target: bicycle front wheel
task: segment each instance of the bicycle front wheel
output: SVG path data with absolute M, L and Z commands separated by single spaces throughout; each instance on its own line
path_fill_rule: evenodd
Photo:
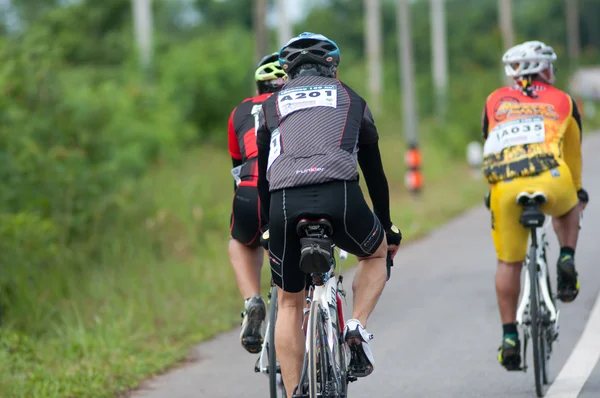
M 546 374 L 545 339 L 540 310 L 540 297 L 538 276 L 537 251 L 537 247 L 535 239 L 531 246 L 529 254 L 530 294 L 531 339 L 532 340 L 534 373 L 535 381 L 536 393 L 538 397 L 544 397 L 544 381 Z
M 329 378 L 329 374 L 326 351 L 327 350 L 322 309 L 320 305 L 317 301 L 312 301 L 310 310 L 308 335 L 309 343 L 308 364 L 309 398 L 326 397 L 326 388 Z

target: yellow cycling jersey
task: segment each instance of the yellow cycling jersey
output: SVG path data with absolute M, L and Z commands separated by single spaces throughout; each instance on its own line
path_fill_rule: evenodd
M 483 172 L 488 182 L 493 183 L 513 178 L 537 175 L 545 171 L 558 167 L 562 158 L 569 168 L 576 190 L 581 189 L 581 118 L 575 101 L 566 93 L 548 84 L 535 81 L 533 89 L 535 93 L 533 97 L 525 96 L 518 87 L 506 87 L 498 89 L 488 96 L 483 113 L 483 133 L 485 142 L 484 149 Z

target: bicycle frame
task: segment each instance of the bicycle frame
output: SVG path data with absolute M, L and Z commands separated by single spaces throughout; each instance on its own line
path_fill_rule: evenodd
M 327 282 L 322 286 L 313 286 L 309 292 L 307 299 L 319 301 L 322 308 L 329 308 L 330 305 L 337 309 L 338 319 L 341 330 L 344 326 L 344 319 L 343 308 L 340 295 L 337 284 L 339 280 L 335 275 L 333 267 L 329 272 Z M 257 364 L 255 366 L 255 371 L 268 375 L 268 358 L 267 345 L 263 344 Z M 334 331 L 332 322 L 327 311 L 326 317 L 327 325 L 327 336 L 331 352 L 336 353 L 333 350 L 334 344 L 338 340 L 333 335 Z M 341 274 L 341 263 L 348 258 L 348 254 L 346 251 L 339 249 L 340 264 L 339 271 Z M 264 341 L 270 341 L 269 328 L 267 323 L 266 331 Z M 278 382 L 282 382 L 280 373 L 278 375 Z M 306 350 L 308 353 L 308 340 L 306 343 Z M 305 313 L 309 310 L 305 309 Z
M 268 375 L 268 359 L 267 344 L 263 343 L 259 358 L 255 367 L 255 371 Z M 267 320 L 266 330 L 264 338 L 264 342 L 270 341 L 269 327 L 269 323 Z M 271 298 L 269 293 L 269 306 L 271 305 L 270 300 Z M 276 285 L 273 285 L 269 288 L 271 288 Z
M 317 301 L 323 309 L 335 308 L 338 315 L 338 322 L 343 322 L 343 309 L 341 306 L 341 300 L 338 293 L 338 278 L 336 278 L 332 270 L 327 274 L 328 278 L 325 284 L 320 286 L 312 286 L 308 298 L 310 302 Z M 331 319 L 329 311 L 325 311 L 324 316 L 326 323 L 326 330 L 328 346 L 332 354 L 335 355 L 335 351 L 334 349 L 337 344 L 339 336 L 334 336 L 334 332 L 333 323 Z M 307 353 L 309 349 L 309 343 L 307 339 L 305 345 Z M 340 329 L 343 328 L 344 323 L 340 323 Z M 309 317 L 314 315 L 309 313 Z
M 261 350 L 259 358 L 258 363 L 256 367 L 260 373 L 267 374 L 268 374 L 268 354 L 266 350 L 266 344 L 263 344 L 263 346 Z M 269 341 L 269 329 L 268 326 L 265 334 L 264 341 Z
M 537 241 L 538 245 L 535 260 L 538 265 L 537 277 L 539 282 L 538 284 L 540 291 L 540 298 L 549 313 L 549 319 L 553 326 L 553 331 L 556 336 L 558 333 L 558 320 L 560 311 L 556 307 L 552 299 L 550 291 L 548 289 L 547 280 L 549 273 L 547 262 L 544 255 L 548 243 L 546 240 L 546 233 L 547 227 L 551 221 L 551 217 L 547 217 L 543 227 L 536 229 Z M 523 270 L 525 274 L 524 287 L 520 303 L 517 310 L 517 324 L 522 327 L 527 337 L 530 337 L 530 321 L 529 316 L 530 294 L 530 280 L 531 276 L 529 273 L 529 258 L 527 257 L 524 263 Z M 530 241 L 529 248 L 531 245 L 531 236 Z
M 309 314 L 307 322 L 302 324 L 307 326 L 313 324 L 313 318 L 319 314 L 310 310 L 313 304 L 322 311 L 323 319 L 325 323 L 324 327 L 324 331 L 326 343 L 326 354 L 330 363 L 336 363 L 335 359 L 338 353 L 338 349 L 343 350 L 339 354 L 345 360 L 347 356 L 345 344 L 340 344 L 340 336 L 335 336 L 335 330 L 330 309 L 334 309 L 333 315 L 337 317 L 339 331 L 343 330 L 344 324 L 343 308 L 342 303 L 341 296 L 345 296 L 344 290 L 337 287 L 342 283 L 342 276 L 337 276 L 335 272 L 336 265 L 334 260 L 329 271 L 322 275 L 318 275 L 312 274 L 313 279 L 318 276 L 322 278 L 322 284 L 310 286 L 307 296 L 307 304 L 311 304 L 304 311 L 304 315 Z M 306 338 L 303 368 L 299 384 L 299 389 L 309 378 L 309 357 L 311 350 L 311 344 L 310 339 Z M 347 258 L 347 253 L 340 249 L 340 262 Z M 303 325 L 305 336 L 308 330 Z M 339 372 L 346 372 L 346 369 L 338 369 Z M 338 271 L 341 275 L 341 265 Z M 345 378 L 339 381 L 343 383 Z

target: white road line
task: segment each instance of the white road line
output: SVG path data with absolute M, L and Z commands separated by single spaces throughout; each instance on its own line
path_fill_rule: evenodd
M 590 375 L 600 358 L 600 294 L 597 298 L 583 333 L 571 354 L 556 379 L 547 392 L 546 398 L 577 398 Z

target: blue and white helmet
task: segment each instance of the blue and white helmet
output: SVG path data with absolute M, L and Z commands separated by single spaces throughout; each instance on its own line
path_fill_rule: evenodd
M 305 32 L 292 39 L 281 48 L 279 52 L 279 61 L 286 73 L 296 68 L 297 66 L 308 63 L 315 63 L 320 65 L 337 67 L 340 62 L 340 50 L 336 43 L 322 35 L 309 32 Z

